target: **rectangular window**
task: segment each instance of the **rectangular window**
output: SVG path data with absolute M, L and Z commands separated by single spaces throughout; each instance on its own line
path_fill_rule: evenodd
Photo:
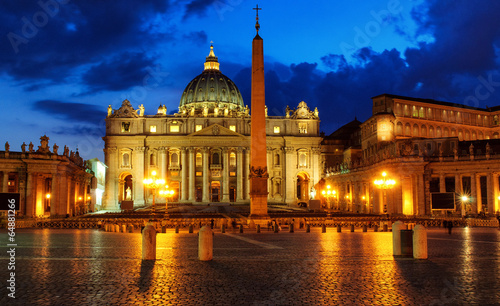
M 203 175 L 201 171 L 197 171 L 196 174 L 197 177 L 201 177 Z
M 155 133 L 156 131 L 156 125 L 151 125 L 150 127 L 150 131 L 151 133 Z
M 231 177 L 235 177 L 236 176 L 236 172 L 231 172 L 229 173 Z
M 121 128 L 121 132 L 130 132 L 130 122 L 122 122 Z
M 178 125 L 171 125 L 170 128 L 170 132 L 175 133 L 179 132 L 180 129 Z
M 231 131 L 236 132 L 236 126 L 234 125 L 230 125 L 229 128 Z
M 279 134 L 280 132 L 280 126 L 274 126 L 274 132 L 275 134 Z
M 195 126 L 195 131 L 199 131 L 204 127 L 202 125 L 198 124 Z
M 307 123 L 299 123 L 299 133 L 303 134 L 307 134 Z

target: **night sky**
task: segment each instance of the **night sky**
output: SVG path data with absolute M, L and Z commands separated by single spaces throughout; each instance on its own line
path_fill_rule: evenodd
M 229 0 L 135 0 L 107 1 L 45 0 L 37 1 L 3 0 L 0 9 L 0 27 L 2 39 L 0 50 L 1 131 L 0 146 L 9 141 L 12 151 L 19 151 L 23 141 L 39 146 L 39 137 L 45 134 L 50 138 L 50 144 L 67 145 L 74 151 L 77 147 L 84 160 L 96 157 L 103 161 L 104 120 L 108 104 L 118 109 L 123 99 L 129 99 L 134 107 L 144 103 L 146 114 L 155 114 L 159 104 L 166 104 L 169 114 L 176 113 L 183 89 L 201 71 L 212 41 L 222 72 L 234 81 L 242 93 L 245 104 L 250 104 L 251 43 L 255 33 L 255 1 Z M 387 93 L 452 102 L 483 108 L 500 104 L 500 1 L 441 0 L 435 1 L 383 0 L 294 1 L 275 0 L 260 2 L 260 35 L 264 39 L 266 79 L 266 101 L 270 115 L 283 115 L 287 105 L 294 109 L 304 99 L 312 109 L 318 106 L 321 122 L 321 130 L 328 134 L 356 117 L 363 122 L 371 115 L 371 96 Z

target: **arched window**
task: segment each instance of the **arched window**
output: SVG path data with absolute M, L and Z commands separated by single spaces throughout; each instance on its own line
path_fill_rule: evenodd
M 156 154 L 152 153 L 150 155 L 150 165 L 153 166 L 156 164 L 155 161 L 155 155 Z
M 422 125 L 421 128 L 421 136 L 423 137 L 427 137 L 427 130 L 425 125 Z
M 299 152 L 299 167 L 307 167 L 307 153 L 305 152 Z
M 217 165 L 220 164 L 220 156 L 218 152 L 214 152 L 212 156 L 212 163 Z
M 430 138 L 434 138 L 434 129 L 431 125 L 431 127 L 429 127 L 429 136 Z
M 396 135 L 403 135 L 403 124 L 400 122 L 398 122 L 396 128 Z
M 198 167 L 202 166 L 202 154 L 198 152 L 197 154 L 196 152 L 196 166 Z
M 424 118 L 425 116 L 425 112 L 423 107 L 420 107 L 419 112 L 419 116 L 420 118 Z
M 175 152 L 171 154 L 170 159 L 171 166 L 177 166 L 175 167 L 179 166 L 179 158 L 178 153 Z
M 130 157 L 129 153 L 124 153 L 122 156 L 122 166 L 130 166 Z
M 233 152 L 231 152 L 229 156 L 229 163 L 231 167 L 236 166 L 236 154 Z
M 277 166 L 281 165 L 280 164 L 280 157 L 279 153 L 276 153 L 274 156 L 274 164 Z
M 443 137 L 449 137 L 449 132 L 448 128 L 444 128 L 443 133 Z
M 418 137 L 419 135 L 419 129 L 417 124 L 414 124 L 413 129 L 413 135 L 414 137 Z
M 436 132 L 436 137 L 438 138 L 442 137 L 442 132 L 441 127 L 437 127 Z
M 410 125 L 411 124 L 407 123 L 405 125 L 405 136 L 411 136 L 411 130 Z

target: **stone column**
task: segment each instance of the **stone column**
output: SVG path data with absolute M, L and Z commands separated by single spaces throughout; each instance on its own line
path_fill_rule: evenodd
M 500 200 L 497 198 L 500 196 L 499 189 L 499 177 L 498 173 L 494 173 L 493 176 L 493 189 L 494 195 L 493 193 L 494 205 L 494 211 L 491 213 L 495 213 L 500 210 Z
M 419 173 L 418 175 L 417 173 L 417 179 L 418 199 L 416 215 L 422 215 L 426 214 L 426 210 L 425 208 L 426 204 L 425 197 L 425 186 L 424 175 L 423 173 Z
M 494 193 L 495 195 L 493 183 L 494 181 L 493 177 L 493 173 L 489 172 L 488 174 L 487 172 L 487 202 L 488 214 L 492 215 L 493 214 L 495 213 L 494 206 Z
M 108 210 L 113 210 L 118 209 L 118 192 L 116 187 L 118 178 L 117 175 L 116 170 L 119 166 L 117 152 L 117 147 L 107 147 L 104 149 L 105 155 L 105 164 L 107 165 L 105 174 L 106 178 L 105 183 L 105 189 L 103 197 L 103 209 Z M 62 214 L 59 211 L 58 214 Z M 62 179 L 61 181 L 61 182 L 65 179 Z M 64 215 L 67 213 L 65 211 Z
M 158 150 L 160 159 L 159 166 L 158 164 L 160 178 L 165 179 L 166 179 L 167 159 L 167 152 L 165 147 L 159 147 Z
M 59 193 L 58 200 L 59 204 L 57 208 L 56 214 L 60 216 L 64 216 L 69 213 L 69 202 L 68 177 L 63 171 L 58 178 L 59 185 L 58 187 Z
M 289 205 L 293 204 L 295 201 L 295 196 L 294 198 L 296 188 L 295 183 L 295 178 L 292 176 L 294 172 L 294 153 L 295 149 L 292 147 L 284 147 L 283 150 L 285 154 L 283 160 L 285 170 L 282 176 L 285 178 L 285 191 L 284 198 L 285 202 Z
M 188 201 L 193 202 L 195 202 L 195 148 L 191 147 L 188 148 L 189 154 L 189 184 L 188 197 Z
M 57 207 L 64 204 L 60 201 L 59 197 L 59 193 L 57 187 L 59 185 L 58 174 L 56 173 L 52 173 L 51 183 L 51 187 L 50 208 L 50 217 L 54 217 L 57 215 L 57 211 L 58 211 Z
M 236 201 L 241 201 L 244 199 L 243 194 L 243 175 L 244 177 L 243 168 L 243 148 L 239 147 L 237 149 L 237 190 Z
M 181 191 L 181 195 L 180 200 L 182 201 L 186 201 L 188 197 L 188 192 L 187 173 L 188 169 L 187 164 L 187 159 L 186 148 L 184 147 L 182 148 L 181 149 L 181 185 L 180 187 Z
M 471 194 L 470 203 L 472 211 L 473 214 L 477 214 L 479 212 L 477 202 L 478 204 L 477 197 L 477 180 L 476 173 L 471 173 Z
M 445 178 L 444 173 L 440 173 L 439 175 L 440 189 L 440 193 L 445 193 L 446 191 Z
M 2 191 L 3 193 L 7 193 L 8 191 L 8 172 L 6 171 L 3 172 L 2 187 Z
M 244 172 L 245 184 L 244 199 L 249 199 L 250 185 L 249 175 L 250 167 L 250 148 L 246 147 L 245 150 L 245 170 Z
M 229 194 L 229 150 L 226 146 L 222 150 L 223 159 L 222 184 L 222 202 L 229 202 L 230 199 Z
M 134 165 L 136 169 L 133 176 L 133 193 L 134 207 L 140 206 L 144 206 L 144 188 L 143 184 L 144 176 L 144 168 L 145 170 L 144 164 L 145 156 L 144 158 L 145 147 L 136 147 L 133 153 L 134 159 Z
M 34 207 L 34 195 L 36 194 L 33 189 L 33 173 L 29 172 L 27 174 L 27 178 L 26 193 L 27 191 L 26 203 L 25 208 L 26 206 L 25 215 L 29 217 L 33 216 L 35 212 Z
M 273 190 L 272 185 L 272 178 L 271 169 L 272 169 L 274 165 L 273 160 L 274 159 L 273 154 L 273 148 L 269 146 L 266 148 L 267 166 L 268 172 L 269 177 L 267 181 L 267 189 L 269 193 L 267 197 L 268 199 L 273 196 L 272 195 Z
M 202 198 L 203 202 L 210 202 L 210 197 L 209 192 L 210 192 L 209 171 L 209 157 L 210 149 L 209 147 L 205 147 L 202 152 L 203 156 L 203 194 Z

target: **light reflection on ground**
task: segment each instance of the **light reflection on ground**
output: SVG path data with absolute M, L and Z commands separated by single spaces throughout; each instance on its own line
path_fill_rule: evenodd
M 18 302 L 22 301 L 40 305 L 63 304 L 139 304 L 154 300 L 161 304 L 170 303 L 187 304 L 226 304 L 279 305 L 302 304 L 457 304 L 466 303 L 489 304 L 500 301 L 500 232 L 495 229 L 469 229 L 455 228 L 451 236 L 443 229 L 433 229 L 428 232 L 429 260 L 394 259 L 392 255 L 392 234 L 377 232 L 362 233 L 359 229 L 354 233 L 346 232 L 338 233 L 332 227 L 324 234 L 316 227 L 309 234 L 299 230 L 294 233 L 281 232 L 277 234 L 265 231 L 259 234 L 249 232 L 226 235 L 216 232 L 214 239 L 214 259 L 211 263 L 197 261 L 197 234 L 167 232 L 157 235 L 157 259 L 154 263 L 140 261 L 142 240 L 140 233 L 109 233 L 93 230 L 44 229 L 28 230 L 19 229 L 16 236 L 18 245 L 16 252 Z M 0 267 L 7 267 L 6 246 L 6 231 L 0 231 Z M 6 295 L 1 293 L 0 304 L 6 305 Z M 7 269 L 0 269 L 0 277 L 6 277 Z M 237 234 L 245 239 L 234 239 Z

